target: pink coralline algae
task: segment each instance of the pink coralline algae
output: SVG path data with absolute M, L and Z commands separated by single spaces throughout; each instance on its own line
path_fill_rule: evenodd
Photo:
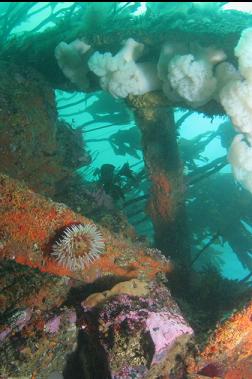
M 56 315 L 48 320 L 45 325 L 44 328 L 45 332 L 51 334 L 55 334 L 59 332 L 60 327 L 64 327 L 61 325 L 66 324 L 75 324 L 77 319 L 76 312 L 72 310 L 68 309 L 67 310 L 63 310 L 60 314 L 61 315 Z
M 158 313 L 150 312 L 146 321 L 146 328 L 150 333 L 153 342 L 155 347 L 155 352 L 152 360 L 152 364 L 157 363 L 162 359 L 164 354 L 171 349 L 173 345 L 179 336 L 186 334 L 192 335 L 193 331 L 185 322 L 182 316 L 178 314 L 173 314 L 168 311 L 166 312 L 160 312 Z
M 9 325 L 4 329 L 0 332 L 0 342 L 3 342 L 8 335 L 14 330 L 16 331 L 20 331 L 27 325 L 31 318 L 32 314 L 32 308 L 27 308 L 25 309 L 17 309 L 10 318 L 9 321 Z
M 134 367 L 125 367 L 119 372 L 118 372 L 114 375 L 112 375 L 112 379 L 127 379 L 131 378 L 138 379 L 142 379 L 147 372 L 148 371 L 146 367 L 144 366 L 136 367 L 132 366 Z
M 12 329 L 9 327 L 5 328 L 4 330 L 0 332 L 0 342 L 3 342 L 7 336 L 11 333 Z
M 177 364 L 175 356 L 179 355 L 183 358 L 187 349 L 187 343 L 190 341 L 193 331 L 183 317 L 179 308 L 173 299 L 168 289 L 155 282 L 149 284 L 150 290 L 146 296 L 133 296 L 126 294 L 121 294 L 100 304 L 99 307 L 94 306 L 87 309 L 83 308 L 83 320 L 82 329 L 88 334 L 92 333 L 93 328 L 89 325 L 93 323 L 99 326 L 98 337 L 99 335 L 99 341 L 107 355 L 108 363 L 112 379 L 143 379 L 155 372 L 165 373 L 170 375 Z M 176 377 L 182 378 L 183 371 L 181 375 Z
M 57 316 L 51 319 L 46 323 L 44 327 L 45 331 L 51 334 L 54 334 L 58 332 L 59 330 L 61 319 L 61 317 L 59 316 Z

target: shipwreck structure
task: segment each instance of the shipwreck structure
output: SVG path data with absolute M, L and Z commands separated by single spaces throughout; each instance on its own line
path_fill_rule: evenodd
M 204 69 L 213 86 L 217 86 L 214 70 L 223 61 L 237 69 L 237 56 L 234 52 L 243 31 L 251 26 L 252 16 L 234 11 L 221 11 L 221 3 L 209 3 L 204 7 L 186 3 L 166 3 L 164 12 L 154 5 L 141 15 L 134 15 L 136 3 L 75 3 L 62 11 L 55 11 L 53 5 L 49 3 L 51 13 L 32 31 L 15 36 L 11 30 L 32 12 L 33 3 L 16 3 L 13 7 L 9 6 L 0 18 L 0 175 L 0 216 L 1 293 L 0 297 L 1 317 L 0 342 L 1 378 L 42 378 L 152 379 L 212 378 L 251 378 L 251 316 L 251 304 L 247 306 L 217 330 L 214 338 L 201 353 L 195 348 L 192 329 L 167 287 L 167 276 L 176 283 L 181 275 L 185 287 L 190 285 L 192 259 L 185 203 L 186 185 L 183 174 L 183 164 L 179 152 L 173 111 L 177 107 L 203 113 L 207 116 L 224 115 L 227 111 L 209 83 L 208 92 L 197 92 L 194 98 L 186 98 L 175 84 L 172 91 L 163 75 L 160 53 L 171 40 L 171 50 L 182 51 L 181 56 L 199 55 L 210 54 L 209 61 Z M 90 216 L 91 201 L 77 197 L 84 204 L 73 210 L 64 199 L 59 202 L 59 188 L 66 188 L 73 178 L 73 173 L 85 159 L 78 140 L 80 136 L 68 125 L 58 120 L 54 93 L 55 89 L 93 93 L 103 88 L 116 97 L 124 97 L 125 106 L 130 107 L 140 131 L 145 165 L 151 185 L 147 211 L 154 227 L 155 247 L 151 247 L 141 240 L 119 210 L 107 211 L 100 223 Z M 140 85 L 130 92 L 122 85 L 116 93 L 109 65 L 106 74 L 96 75 L 97 66 L 87 65 L 93 54 L 110 52 L 111 59 L 119 54 L 122 42 L 133 39 L 141 51 L 139 63 L 159 67 L 159 76 L 146 91 Z M 247 66 L 239 69 L 248 88 Z M 244 263 L 251 268 L 251 258 L 245 253 Z M 83 255 L 87 257 L 82 268 L 79 257 Z M 236 334 L 232 344 L 228 340 L 235 330 Z M 39 30 L 49 22 L 53 22 L 53 26 Z M 210 53 L 208 48 L 213 46 L 217 55 Z M 68 61 L 74 55 L 75 68 Z M 129 68 L 137 71 L 134 61 Z M 96 225 L 92 228 L 84 229 L 85 225 Z M 59 60 L 66 53 L 64 63 Z

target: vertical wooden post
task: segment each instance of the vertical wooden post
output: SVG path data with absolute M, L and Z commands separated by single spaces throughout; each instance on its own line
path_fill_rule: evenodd
M 187 264 L 190 258 L 190 248 L 186 218 L 184 195 L 183 170 L 180 158 L 176 137 L 176 130 L 172 108 L 154 106 L 153 108 L 137 108 L 135 111 L 136 122 L 142 133 L 142 141 L 145 164 L 147 168 L 152 185 L 148 207 L 148 211 L 153 223 L 155 235 L 155 243 L 157 247 L 171 256 L 174 261 L 181 262 Z

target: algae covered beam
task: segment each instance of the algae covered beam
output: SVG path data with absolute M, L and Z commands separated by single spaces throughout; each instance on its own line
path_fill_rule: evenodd
M 203 375 L 200 378 L 216 377 L 225 378 L 232 378 L 236 379 L 243 378 L 250 379 L 252 376 L 252 329 L 251 324 L 252 302 L 248 301 L 247 305 L 242 309 L 238 310 L 222 323 L 217 326 L 212 336 L 208 340 L 204 348 L 194 362 L 193 359 L 188 366 L 188 373 Z M 192 378 L 198 378 L 200 377 L 192 375 Z
M 70 88 L 59 69 L 54 54 L 55 47 L 62 41 L 69 43 L 78 38 L 82 38 L 91 46 L 93 51 L 99 50 L 115 52 L 124 40 L 131 37 L 146 45 L 146 56 L 152 57 L 157 61 L 161 45 L 170 40 L 182 41 L 189 44 L 197 42 L 204 45 L 217 45 L 226 51 L 228 55 L 233 56 L 233 50 L 243 29 L 251 26 L 251 15 L 229 10 L 228 17 L 226 11 L 215 10 L 197 6 L 192 3 L 184 3 L 178 7 L 176 3 L 167 3 L 166 8 L 162 12 L 149 10 L 140 17 L 136 17 L 131 10 L 123 12 L 119 9 L 112 9 L 100 3 L 85 3 L 82 7 L 79 2 L 75 10 L 58 16 L 56 25 L 38 33 L 28 32 L 17 38 L 6 40 L 0 49 L 0 59 L 5 60 L 10 60 L 33 67 L 45 75 L 46 79 L 56 87 Z M 91 90 L 98 90 L 98 84 L 95 80 L 91 86 Z M 213 3 L 206 3 L 213 9 Z M 117 3 L 109 3 L 113 8 Z M 48 16 L 48 23 L 52 21 Z
M 190 257 L 189 237 L 187 228 L 184 198 L 183 167 L 179 156 L 179 152 L 176 137 L 176 128 L 172 108 L 168 109 L 155 103 L 155 95 L 147 97 L 130 97 L 129 103 L 135 110 L 135 116 L 136 122 L 142 133 L 142 143 L 145 163 L 152 183 L 150 197 L 148 207 L 148 211 L 153 223 L 155 234 L 155 243 L 157 247 L 163 251 L 168 253 L 175 261 L 183 262 L 183 264 L 189 263 Z
M 14 260 L 18 263 L 27 265 L 40 270 L 62 276 L 68 276 L 89 283 L 105 276 L 110 276 L 126 278 L 132 278 L 153 279 L 157 273 L 165 273 L 171 271 L 171 263 L 151 249 L 123 240 L 120 235 L 114 235 L 106 229 L 100 227 L 82 215 L 75 213 L 64 205 L 50 200 L 29 190 L 25 185 L 6 176 L 0 175 L 0 209 L 1 213 L 0 226 L 0 235 L 1 239 L 0 250 L 1 257 Z M 54 254 L 57 249 L 62 253 L 60 257 Z M 100 256 L 98 250 L 104 247 Z M 79 259 L 84 256 L 84 260 Z

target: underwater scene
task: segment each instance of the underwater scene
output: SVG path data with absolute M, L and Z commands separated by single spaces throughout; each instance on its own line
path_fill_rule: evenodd
M 0 7 L 0 289 L 0 379 L 252 379 L 252 3 L 213 2 L 1 2 Z

